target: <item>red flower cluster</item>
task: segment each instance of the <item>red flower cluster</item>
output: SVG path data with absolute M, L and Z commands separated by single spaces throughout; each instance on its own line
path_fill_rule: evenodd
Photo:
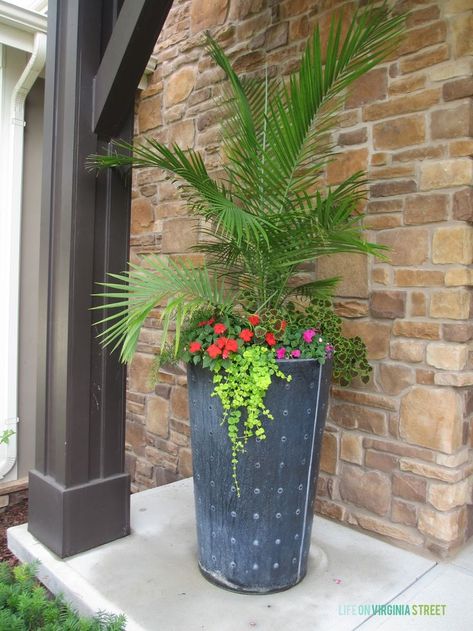
M 240 332 L 239 337 L 245 342 L 250 342 L 254 336 L 254 334 L 250 329 L 246 328 Z
M 202 327 L 207 325 L 211 325 L 215 322 L 215 318 L 210 318 L 209 320 L 205 321 L 199 322 L 197 326 Z

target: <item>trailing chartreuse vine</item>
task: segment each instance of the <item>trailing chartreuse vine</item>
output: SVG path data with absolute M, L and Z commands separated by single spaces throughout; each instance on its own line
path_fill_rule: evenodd
M 212 396 L 219 396 L 223 409 L 223 417 L 222 422 L 227 424 L 232 453 L 232 473 L 238 497 L 240 493 L 237 475 L 238 456 L 245 450 L 246 444 L 250 438 L 254 437 L 260 440 L 266 439 L 266 434 L 262 419 L 273 420 L 273 416 L 264 403 L 265 396 L 274 376 L 290 382 L 291 377 L 284 374 L 278 367 L 274 353 L 266 347 L 254 345 L 245 349 L 242 354 L 236 354 L 232 357 L 232 361 L 226 369 L 221 368 L 213 374 L 214 391 Z

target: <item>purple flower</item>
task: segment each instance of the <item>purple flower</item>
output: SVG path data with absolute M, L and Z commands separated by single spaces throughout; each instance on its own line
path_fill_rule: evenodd
M 303 332 L 303 337 L 304 341 L 310 344 L 316 334 L 316 333 L 315 329 L 311 329 L 308 329 Z
M 301 355 L 301 351 L 298 349 L 296 349 L 291 352 L 291 356 L 294 358 L 299 358 Z
M 276 358 L 279 359 L 284 359 L 284 358 L 286 354 L 286 349 L 282 347 L 283 348 L 278 348 L 276 351 Z

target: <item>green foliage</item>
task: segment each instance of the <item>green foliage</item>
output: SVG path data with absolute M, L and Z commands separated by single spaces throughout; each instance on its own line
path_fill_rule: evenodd
M 22 565 L 11 568 L 4 561 L 0 565 L 0 631 L 125 631 L 125 618 L 100 612 L 93 619 L 87 619 L 79 616 L 66 604 L 62 598 L 51 597 L 45 588 L 38 583 L 35 577 L 36 569 L 35 565 Z
M 359 212 L 360 201 L 365 197 L 365 174 L 356 172 L 334 188 L 325 188 L 320 179 L 329 161 L 335 158 L 334 148 L 327 140 L 337 123 L 337 114 L 343 104 L 346 91 L 357 79 L 385 58 L 396 46 L 402 33 L 404 16 L 393 15 L 385 1 L 381 6 L 370 6 L 355 13 L 346 35 L 342 36 L 344 20 L 341 13 L 333 18 L 324 51 L 318 27 L 308 42 L 298 71 L 286 81 L 281 78 L 243 79 L 236 75 L 228 58 L 218 44 L 209 36 L 207 42 L 208 51 L 215 63 L 222 68 L 227 79 L 221 105 L 222 140 L 225 157 L 222 166 L 224 176 L 217 181 L 210 176 L 199 153 L 191 149 L 184 151 L 175 145 L 169 148 L 151 137 L 136 147 L 118 142 L 110 155 L 90 157 L 90 168 L 132 166 L 138 168 L 159 167 L 175 182 L 193 215 L 204 221 L 205 229 L 196 222 L 196 228 L 212 237 L 194 248 L 206 254 L 207 265 L 198 268 L 187 264 L 148 259 L 143 269 L 132 265 L 127 273 L 112 276 L 113 281 L 104 283 L 105 308 L 115 310 L 114 314 L 101 321 L 103 343 L 121 347 L 121 360 L 130 361 L 136 346 L 140 329 L 155 306 L 163 303 L 164 347 L 167 356 L 166 334 L 171 322 L 177 326 L 173 355 L 179 354 L 181 327 L 195 311 L 209 307 L 224 312 L 241 306 L 248 312 L 283 308 L 287 301 L 302 297 L 325 298 L 333 292 L 337 278 L 298 284 L 292 282 L 300 264 L 323 255 L 348 252 L 382 255 L 380 246 L 367 242 L 362 235 L 362 216 Z M 350 359 L 357 341 L 342 353 Z
M 4 430 L 0 436 L 0 444 L 8 444 L 10 439 L 14 434 L 15 436 L 15 431 L 13 430 Z
M 219 396 L 223 409 L 223 416 L 222 423 L 226 423 L 232 451 L 232 468 L 234 483 L 239 497 L 240 491 L 237 476 L 237 469 L 239 454 L 243 453 L 249 439 L 253 437 L 263 441 L 266 437 L 263 418 L 273 421 L 273 417 L 264 402 L 264 398 L 274 376 L 290 382 L 291 377 L 286 375 L 279 369 L 273 353 L 266 347 L 259 345 L 254 345 L 245 349 L 242 354 L 236 354 L 232 356 L 232 360 L 227 368 L 214 370 L 213 381 L 215 387 L 212 396 Z
M 366 347 L 361 337 L 346 338 L 342 333 L 342 320 L 333 310 L 330 301 L 320 299 L 305 306 L 303 310 L 297 309 L 294 304 L 290 303 L 286 315 L 288 322 L 288 329 L 298 328 L 303 329 L 316 324 L 325 339 L 329 340 L 335 351 L 333 355 L 333 379 L 343 385 L 347 385 L 356 377 L 360 377 L 365 384 L 369 379 L 372 368 L 368 362 Z

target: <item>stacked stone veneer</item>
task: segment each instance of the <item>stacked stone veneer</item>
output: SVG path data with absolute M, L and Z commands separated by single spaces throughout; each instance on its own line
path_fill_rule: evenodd
M 318 262 L 319 276 L 344 274 L 336 301 L 348 334 L 361 334 L 366 341 L 374 368 L 370 384 L 354 384 L 348 388 L 334 387 L 322 458 L 318 508 L 322 514 L 389 538 L 398 544 L 426 548 L 440 555 L 452 551 L 471 534 L 472 456 L 473 364 L 469 346 L 473 328 L 470 322 L 473 245 L 472 181 L 473 127 L 473 0 L 398 2 L 399 10 L 410 9 L 407 34 L 396 54 L 362 79 L 349 97 L 335 138 L 341 148 L 340 158 L 328 168 L 327 181 L 334 185 L 355 169 L 367 169 L 371 180 L 365 225 L 369 239 L 390 246 L 389 262 L 369 260 L 361 256 L 338 256 Z M 271 74 L 292 72 L 307 37 L 318 19 L 325 33 L 331 11 L 343 5 L 350 15 L 356 3 L 306 0 L 176 0 L 156 49 L 159 63 L 152 80 L 137 102 L 137 133 L 200 149 L 211 172 L 219 165 L 218 116 L 212 99 L 218 95 L 222 73 L 213 67 L 202 47 L 202 32 L 208 27 L 231 55 L 239 72 L 262 72 L 266 63 Z M 144 489 L 192 474 L 185 371 L 163 371 L 157 388 L 149 384 L 148 375 L 160 338 L 157 310 L 142 332 L 137 355 L 130 368 L 128 386 L 127 457 L 135 489 Z M 197 237 L 173 186 L 159 171 L 147 170 L 136 173 L 133 204 L 131 257 L 135 262 L 150 252 L 177 258 L 186 253 Z

